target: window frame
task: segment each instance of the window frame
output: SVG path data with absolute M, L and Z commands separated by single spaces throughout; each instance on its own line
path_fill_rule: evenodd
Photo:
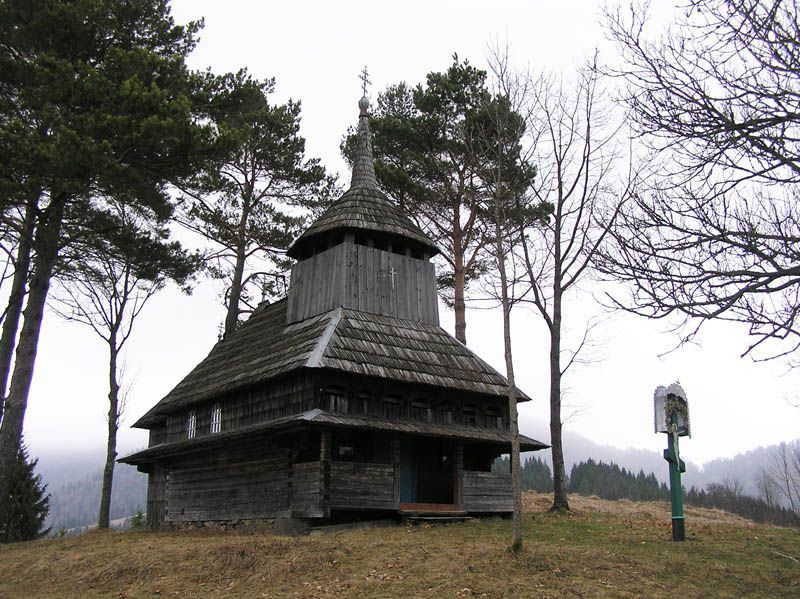
M 220 433 L 222 430 L 222 407 L 220 403 L 217 403 L 212 406 L 211 410 L 210 427 L 210 433 L 213 434 Z
M 188 411 L 186 422 L 186 429 L 187 439 L 192 439 L 196 438 L 197 434 L 197 417 L 195 409 Z

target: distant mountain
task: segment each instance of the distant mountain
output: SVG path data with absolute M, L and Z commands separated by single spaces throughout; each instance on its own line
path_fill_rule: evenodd
M 46 452 L 39 455 L 38 472 L 48 486 L 47 490 L 50 494 L 50 511 L 46 523 L 55 532 L 62 528 L 76 528 L 96 524 L 98 517 L 104 457 L 104 452 L 101 448 L 96 450 L 62 451 L 57 454 Z M 111 519 L 125 518 L 135 514 L 138 510 L 145 511 L 147 479 L 146 475 L 127 465 L 116 464 L 112 492 Z M 119 453 L 125 455 L 128 451 Z
M 758 492 L 755 482 L 763 470 L 770 468 L 772 456 L 777 446 L 773 445 L 766 447 L 761 447 L 738 455 L 732 458 L 719 458 L 706 463 L 702 470 L 702 487 L 712 482 L 722 482 L 726 480 L 737 480 L 742 482 L 744 486 L 744 493 L 757 496 Z M 694 484 L 699 487 L 700 485 L 693 483 L 687 483 L 687 485 Z
M 606 445 L 602 445 L 575 433 L 565 431 L 563 435 L 565 464 L 567 476 L 575 463 L 584 462 L 590 458 L 596 461 L 612 462 L 635 473 L 643 470 L 646 474 L 653 473 L 660 482 L 668 482 L 668 472 L 667 465 L 660 452 L 634 448 L 622 448 Z M 745 493 L 754 496 L 759 496 L 755 482 L 763 470 L 770 467 L 771 456 L 777 445 L 754 449 L 730 458 L 719 458 L 706 463 L 703 467 L 686 460 L 687 470 L 681 480 L 687 489 L 693 486 L 700 489 L 711 483 L 721 483 L 727 480 L 738 480 L 743 484 Z M 544 424 L 529 423 L 523 432 L 541 440 L 549 437 Z M 551 452 L 548 450 L 523 455 L 543 457 L 552 469 Z
M 578 434 L 568 431 L 563 431 L 563 439 L 565 467 L 568 476 L 573 464 L 584 462 L 591 458 L 595 461 L 611 462 L 637 474 L 641 469 L 647 474 L 653 473 L 660 482 L 668 482 L 668 473 L 667 466 L 660 452 L 636 448 L 621 448 L 613 446 L 600 444 Z M 540 440 L 549 438 L 549 434 L 545 429 L 545 425 L 528 423 L 527 427 L 522 430 L 523 434 L 528 434 Z M 538 456 L 543 458 L 552 469 L 552 459 L 550 450 L 543 451 L 527 453 L 522 455 Z M 687 471 L 693 472 L 696 477 L 701 467 L 687 461 Z

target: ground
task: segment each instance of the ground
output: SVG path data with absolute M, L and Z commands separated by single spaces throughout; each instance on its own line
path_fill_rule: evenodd
M 323 597 L 795 597 L 800 596 L 800 531 L 760 525 L 714 510 L 688 509 L 686 543 L 671 543 L 668 503 L 607 502 L 595 498 L 571 497 L 572 513 L 549 514 L 550 497 L 526 492 L 524 522 L 524 549 L 516 556 L 508 552 L 512 529 L 509 521 L 478 521 L 442 526 L 412 526 L 342 531 L 298 538 L 199 531 L 172 533 L 132 532 L 94 532 L 78 537 L 0 546 L 0 597 Z

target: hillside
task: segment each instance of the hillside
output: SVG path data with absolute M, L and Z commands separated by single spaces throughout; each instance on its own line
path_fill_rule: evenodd
M 687 543 L 671 543 L 667 503 L 612 502 L 573 496 L 573 514 L 548 514 L 549 496 L 530 493 L 525 496 L 524 550 L 516 556 L 507 553 L 511 522 L 494 520 L 433 527 L 427 526 L 353 530 L 296 538 L 277 537 L 268 534 L 95 532 L 76 538 L 44 540 L 0 548 L 0 596 L 119 597 L 173 596 L 292 597 L 364 596 L 369 597 L 492 597 L 515 596 L 668 597 L 672 596 L 777 597 L 800 596 L 800 535 L 797 531 L 757 525 L 715 510 L 687 510 Z

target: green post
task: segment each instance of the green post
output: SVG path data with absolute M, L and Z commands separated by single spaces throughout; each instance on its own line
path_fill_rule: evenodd
M 668 447 L 664 452 L 664 459 L 668 461 L 669 465 L 672 518 L 672 541 L 685 541 L 685 532 L 683 506 L 683 498 L 681 480 L 681 473 L 685 471 L 685 463 L 680 459 L 679 452 L 677 428 L 677 415 L 673 412 L 671 416 L 671 425 L 672 431 L 668 436 Z

